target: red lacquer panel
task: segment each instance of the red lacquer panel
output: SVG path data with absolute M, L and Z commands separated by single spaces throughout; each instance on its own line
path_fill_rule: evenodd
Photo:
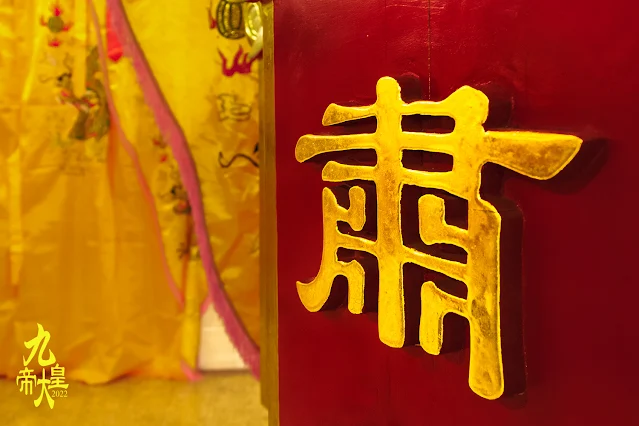
M 639 91 L 639 30 L 632 0 L 608 3 L 580 0 L 479 0 L 471 1 L 415 0 L 275 0 L 275 72 L 278 239 L 280 417 L 282 426 L 463 425 L 639 425 L 639 413 L 635 406 L 639 398 L 639 329 L 636 315 L 639 284 L 633 269 L 639 255 L 636 217 L 639 205 L 635 186 L 639 181 L 637 120 Z M 321 126 L 322 114 L 330 103 L 365 105 L 375 102 L 375 83 L 382 76 L 401 77 L 410 73 L 420 78 L 424 99 L 441 100 L 464 84 L 484 90 L 495 104 L 508 105 L 503 111 L 494 110 L 489 122 L 506 128 L 570 133 L 584 138 L 591 152 L 566 181 L 541 183 L 506 172 L 504 194 L 518 205 L 524 216 L 522 253 L 523 331 L 528 388 L 523 396 L 496 401 L 483 400 L 468 388 L 468 352 L 432 357 L 418 348 L 393 349 L 382 344 L 377 335 L 377 314 L 352 315 L 344 308 L 331 312 L 309 313 L 299 300 L 294 282 L 313 277 L 319 269 L 322 244 L 321 168 L 296 162 L 293 148 L 301 135 L 333 132 Z

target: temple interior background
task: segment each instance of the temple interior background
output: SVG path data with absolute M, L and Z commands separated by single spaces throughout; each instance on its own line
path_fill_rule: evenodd
M 178 5 L 171 1 L 43 0 L 9 0 L 0 2 L 0 259 L 0 424 L 255 425 L 267 423 L 267 410 L 263 407 L 259 378 L 260 315 L 259 286 L 259 93 L 262 56 L 261 4 L 230 0 L 189 0 Z

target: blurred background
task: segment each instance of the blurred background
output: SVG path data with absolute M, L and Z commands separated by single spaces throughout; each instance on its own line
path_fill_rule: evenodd
M 0 0 L 0 377 L 0 425 L 62 424 L 121 425 L 266 425 L 267 413 L 260 401 L 259 372 L 259 97 L 262 36 L 260 4 L 235 0 Z

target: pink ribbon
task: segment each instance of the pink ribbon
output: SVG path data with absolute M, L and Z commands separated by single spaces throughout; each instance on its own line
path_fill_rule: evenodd
M 183 131 L 165 99 L 149 65 L 135 37 L 121 0 L 107 0 L 107 5 L 109 10 L 114 31 L 122 46 L 124 54 L 131 59 L 146 101 L 152 110 L 157 124 L 165 139 L 169 145 L 176 160 L 191 205 L 198 245 L 209 288 L 212 304 L 224 324 L 227 334 L 242 358 L 255 376 L 259 378 L 260 369 L 258 348 L 248 335 L 232 306 L 222 286 L 216 267 L 206 222 L 201 191 L 195 164 Z

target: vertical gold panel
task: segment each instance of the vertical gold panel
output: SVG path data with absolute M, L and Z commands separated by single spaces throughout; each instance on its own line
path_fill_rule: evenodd
M 263 27 L 264 35 L 263 58 L 261 69 L 260 106 L 260 129 L 261 133 L 260 150 L 260 199 L 261 203 L 260 218 L 261 316 L 261 375 L 262 401 L 269 412 L 269 426 L 279 426 L 279 383 L 278 352 L 278 298 L 277 275 L 277 239 L 276 194 L 275 144 L 274 43 L 273 4 L 271 0 L 264 0 L 263 5 Z

